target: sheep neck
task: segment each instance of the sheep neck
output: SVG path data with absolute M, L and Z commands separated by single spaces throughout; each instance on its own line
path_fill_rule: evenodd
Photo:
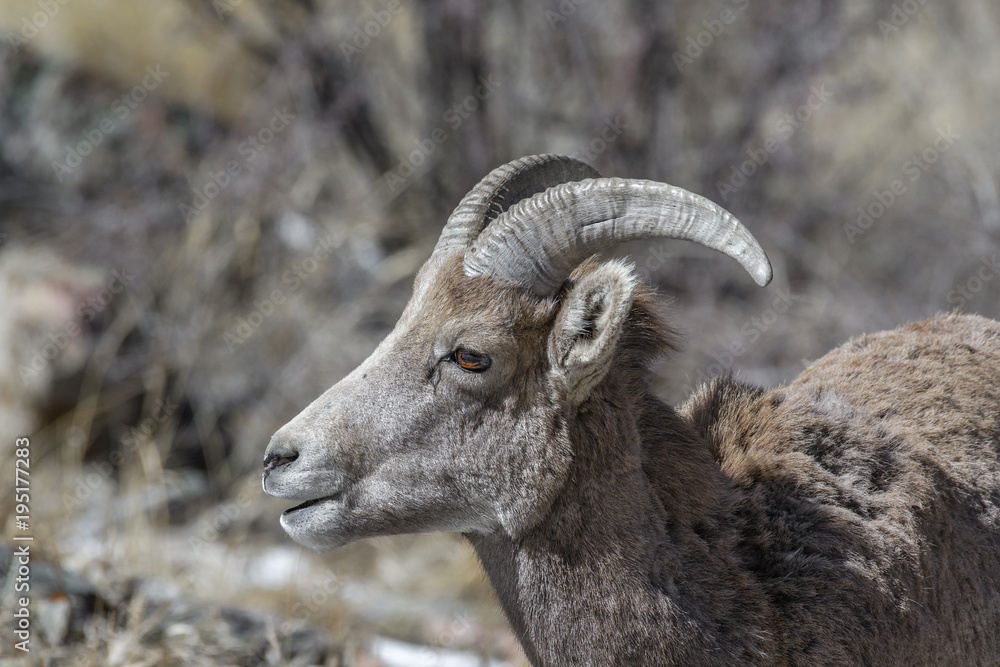
M 568 482 L 545 519 L 528 534 L 516 540 L 506 535 L 469 536 L 527 655 L 534 665 L 751 664 L 760 654 L 761 598 L 750 577 L 740 570 L 734 551 L 736 530 L 725 523 L 732 514 L 731 493 L 714 462 L 710 449 L 670 407 L 647 395 L 626 411 L 620 406 L 583 415 L 573 428 L 575 459 Z

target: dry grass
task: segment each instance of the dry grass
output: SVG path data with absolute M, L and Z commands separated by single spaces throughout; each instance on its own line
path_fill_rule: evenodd
M 582 3 L 563 16 L 557 3 L 404 3 L 363 50 L 347 49 L 384 2 L 244 2 L 220 18 L 207 1 L 68 4 L 15 53 L 6 39 L 0 62 L 0 274 L 0 453 L 10 459 L 15 436 L 31 433 L 37 477 L 32 507 L 46 557 L 84 572 L 116 604 L 91 618 L 92 629 L 51 650 L 125 664 L 172 664 L 170 660 L 250 664 L 220 607 L 231 604 L 272 614 L 278 628 L 250 651 L 280 664 L 284 620 L 323 628 L 332 660 L 364 665 L 367 638 L 380 634 L 409 641 L 516 655 L 468 549 L 447 535 L 362 543 L 321 558 L 289 548 L 275 521 L 282 504 L 261 497 L 255 483 L 260 456 L 270 433 L 366 356 L 392 326 L 408 296 L 411 276 L 430 251 L 444 218 L 465 191 L 491 167 L 522 154 L 556 151 L 587 157 L 605 174 L 668 180 L 721 201 L 755 232 L 771 255 L 777 279 L 769 290 L 758 290 L 725 259 L 680 243 L 625 247 L 644 276 L 674 297 L 672 316 L 690 334 L 686 352 L 660 366 L 660 392 L 677 402 L 704 376 L 730 370 L 758 383 L 782 382 L 846 337 L 955 308 L 1000 318 L 1000 277 L 976 278 L 1000 249 L 999 138 L 994 127 L 1000 79 L 1000 10 L 987 0 L 924 4 L 885 38 L 880 27 L 902 3 L 646 2 Z M 436 127 L 448 137 L 394 191 L 385 180 Z M 52 165 L 104 121 L 113 123 L 100 144 L 60 181 Z M 170 73 L 122 117 L 115 103 L 137 87 L 152 64 Z M 0 7 L 0 37 L 17 30 L 39 5 L 17 0 Z M 865 229 L 846 228 L 898 180 L 905 190 Z M 286 108 L 294 117 L 251 156 L 245 147 Z M 767 146 L 765 162 L 731 191 L 719 186 Z M 240 169 L 200 210 L 191 208 L 230 162 Z M 338 584 L 322 604 L 296 608 L 331 572 Z M 170 588 L 166 603 L 129 603 L 150 582 Z M 906 161 L 933 149 L 940 132 L 957 136 L 914 173 Z M 192 600 L 198 619 L 175 615 L 179 600 Z M 26 376 L 18 370 L 52 349 L 55 354 Z M 114 270 L 125 272 L 127 285 L 113 293 Z M 0 511 L 10 515 L 12 493 L 1 494 Z M 108 299 L 90 319 L 79 309 Z M 496 90 L 474 99 L 483 79 Z M 704 31 L 731 17 L 718 36 Z M 133 616 L 114 616 L 126 602 Z M 462 117 L 454 106 L 476 106 Z

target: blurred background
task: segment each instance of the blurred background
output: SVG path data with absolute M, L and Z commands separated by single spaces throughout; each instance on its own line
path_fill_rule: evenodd
M 706 195 L 734 213 L 752 230 L 772 258 L 776 280 L 761 291 L 732 260 L 690 244 L 640 242 L 618 249 L 670 302 L 671 319 L 686 335 L 686 350 L 657 366 L 657 390 L 673 403 L 719 372 L 767 385 L 789 381 L 813 360 L 849 337 L 956 309 L 1000 317 L 1000 126 L 1000 6 L 989 0 L 707 0 L 558 0 L 476 3 L 471 0 L 3 0 L 0 20 L 0 457 L 13 463 L 17 436 L 31 437 L 32 665 L 525 665 L 470 549 L 455 535 L 425 535 L 366 541 L 320 556 L 293 545 L 277 524 L 286 503 L 262 496 L 259 465 L 269 435 L 367 356 L 396 320 L 448 214 L 467 190 L 493 167 L 526 154 L 556 152 L 583 158 L 607 175 L 657 179 Z M 13 465 L 4 464 L 0 504 L 5 529 L 0 571 L 8 575 L 16 534 Z M 3 660 L 28 664 L 13 647 L 11 575 L 2 586 Z

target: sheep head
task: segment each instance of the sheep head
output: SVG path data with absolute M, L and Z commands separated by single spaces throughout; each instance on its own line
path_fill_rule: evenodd
M 393 331 L 362 364 L 274 434 L 264 458 L 263 488 L 269 495 L 305 502 L 282 513 L 281 524 L 295 540 L 317 550 L 331 549 L 360 538 L 411 532 L 442 531 L 520 535 L 538 521 L 564 484 L 573 454 L 567 426 L 608 372 L 638 284 L 629 266 L 615 260 L 573 273 L 591 254 L 625 241 L 657 237 L 686 238 L 721 251 L 739 261 L 761 286 L 770 281 L 770 266 L 758 243 L 735 218 L 708 200 L 675 187 L 649 181 L 602 178 L 589 166 L 572 158 L 544 155 L 522 158 L 494 170 L 466 196 L 449 219 L 432 256 L 417 274 L 412 297 Z

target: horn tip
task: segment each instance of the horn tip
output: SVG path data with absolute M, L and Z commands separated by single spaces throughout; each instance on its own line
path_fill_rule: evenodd
M 758 286 L 763 287 L 767 286 L 771 281 L 773 276 L 771 267 L 769 262 L 766 260 L 754 267 L 753 271 L 750 272 L 752 277 Z

